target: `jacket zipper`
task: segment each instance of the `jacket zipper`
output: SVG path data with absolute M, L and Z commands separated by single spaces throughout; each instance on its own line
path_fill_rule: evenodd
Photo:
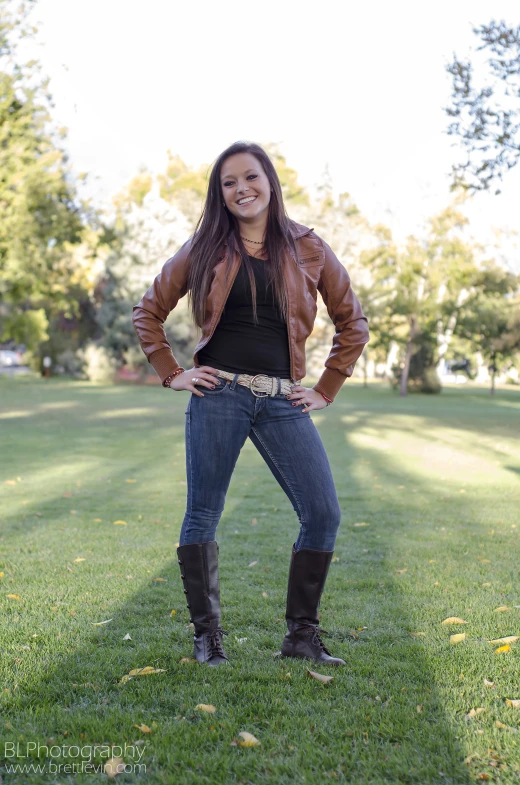
M 290 364 L 290 372 L 292 384 L 296 382 L 293 373 L 293 357 L 292 353 L 291 324 L 291 309 L 290 290 L 290 286 L 288 283 L 287 288 L 287 293 L 288 315 L 287 321 L 288 339 L 289 348 Z

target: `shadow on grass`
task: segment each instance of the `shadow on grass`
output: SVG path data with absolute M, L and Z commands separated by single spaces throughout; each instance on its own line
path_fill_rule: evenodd
M 420 416 L 431 428 L 451 421 L 471 433 L 471 413 L 432 406 L 426 414 L 417 400 L 409 412 L 399 399 L 354 388 L 343 393 L 320 427 L 333 467 L 343 513 L 343 522 L 322 605 L 322 624 L 331 633 L 330 649 L 347 660 L 347 668 L 331 671 L 335 681 L 325 687 L 308 678 L 306 670 L 313 663 L 272 659 L 284 636 L 284 603 L 290 548 L 298 529 L 292 508 L 254 449 L 245 449 L 236 468 L 217 537 L 221 547 L 223 626 L 231 633 L 225 643 L 232 663 L 216 670 L 178 662 L 191 654 L 191 637 L 174 548 L 177 533 L 142 525 L 96 546 L 97 528 L 75 527 L 76 549 L 91 547 L 94 558 L 82 581 L 55 589 L 63 602 L 83 609 L 73 617 L 38 609 L 20 630 L 11 623 L 13 649 L 25 641 L 32 623 L 44 640 L 38 659 L 28 672 L 14 663 L 9 692 L 2 695 L 3 716 L 10 724 L 4 739 L 85 745 L 142 741 L 147 783 L 314 783 L 328 779 L 360 783 L 466 783 L 470 781 L 453 724 L 436 685 L 433 664 L 420 638 L 412 638 L 429 598 L 396 576 L 396 558 L 409 551 L 408 528 L 425 511 L 420 496 L 429 492 L 428 486 L 377 451 L 353 444 L 355 431 L 401 413 Z M 89 517 L 114 498 L 131 474 L 151 480 L 159 474 L 158 500 L 169 509 L 172 492 L 166 463 L 171 446 L 182 440 L 185 400 L 163 399 L 161 390 L 124 388 L 108 395 L 103 387 L 81 391 L 81 407 L 57 408 L 46 419 L 23 418 L 10 442 L 9 473 L 29 475 L 43 466 L 52 473 L 82 457 L 111 480 L 111 488 L 85 502 Z M 385 483 L 411 485 L 417 493 L 382 500 L 358 470 L 363 461 Z M 31 532 L 16 514 L 2 544 L 29 553 Z M 124 573 L 148 560 L 167 582 L 153 582 L 153 573 L 130 594 Z M 51 493 L 39 507 L 53 514 L 45 525 L 55 528 L 58 514 L 69 521 L 60 496 Z M 167 673 L 136 679 L 118 686 L 125 672 L 148 665 L 167 669 Z M 250 750 L 229 745 L 242 729 L 256 734 L 263 746 Z M 78 391 L 72 386 L 45 390 L 48 402 L 73 402 Z M 18 390 L 16 406 L 38 406 L 37 385 Z M 143 409 L 150 413 L 136 417 L 109 417 L 112 408 Z M 418 553 L 430 547 L 435 537 L 424 532 L 410 548 Z M 100 601 L 87 608 L 86 593 L 102 585 Z M 205 715 L 193 708 L 201 702 L 216 705 L 216 715 Z M 488 418 L 484 427 L 490 436 L 506 424 Z M 348 410 L 356 420 L 346 431 L 340 419 Z M 35 579 L 36 591 L 50 581 L 48 572 Z M 434 527 L 440 509 L 430 509 L 427 523 Z M 174 492 L 177 522 L 182 520 L 178 490 Z M 124 774 L 118 781 L 139 782 L 139 775 Z M 17 612 L 8 606 L 3 619 L 9 623 Z M 90 625 L 101 618 L 114 620 L 101 628 Z M 456 501 L 472 517 L 470 501 Z M 152 728 L 150 735 L 134 728 L 143 723 Z M 92 414 L 109 411 L 101 425 Z M 32 782 L 55 782 L 49 774 Z M 140 507 L 157 502 L 141 496 Z M 260 567 L 255 572 L 246 565 L 255 559 Z M 257 515 L 260 523 L 253 529 L 249 521 Z M 354 528 L 355 522 L 369 522 L 369 527 Z M 9 782 L 27 782 L 14 775 Z M 130 630 L 133 641 L 122 641 Z

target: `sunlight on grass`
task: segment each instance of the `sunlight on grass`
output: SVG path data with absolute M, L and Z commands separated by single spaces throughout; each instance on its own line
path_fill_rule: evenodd
M 49 402 L 39 403 L 37 408 L 41 411 L 49 411 L 76 408 L 80 406 L 78 401 L 63 401 Z
M 520 640 L 500 655 L 487 641 L 520 634 L 518 575 L 518 417 L 482 393 L 461 390 L 434 398 L 415 396 L 404 401 L 383 387 L 367 390 L 352 384 L 338 395 L 338 403 L 312 418 L 320 428 L 337 485 L 343 518 L 320 610 L 328 647 L 348 662 L 326 687 L 307 677 L 308 661 L 281 662 L 273 657 L 285 633 L 284 608 L 291 545 L 298 530 L 297 514 L 251 442 L 247 441 L 233 475 L 217 535 L 228 667 L 222 671 L 180 662 L 192 653 L 192 634 L 175 549 L 186 501 L 183 431 L 187 398 L 157 394 L 157 389 L 115 387 L 109 402 L 104 386 L 8 387 L 13 412 L 31 408 L 33 397 L 56 403 L 56 411 L 35 420 L 7 420 L 1 425 L 7 447 L 1 454 L 0 502 L 5 520 L 0 545 L 0 617 L 4 636 L 0 675 L 6 687 L 0 695 L 5 740 L 46 738 L 67 732 L 66 743 L 143 738 L 137 726 L 153 728 L 145 755 L 150 785 L 165 783 L 174 759 L 179 782 L 217 785 L 339 781 L 355 783 L 472 783 L 498 774 L 490 750 L 501 757 L 501 785 L 513 785 L 520 776 L 520 714 L 503 699 L 518 700 Z M 148 665 L 165 671 L 118 687 L 123 675 Z M 253 733 L 262 745 L 247 752 L 231 743 L 242 730 Z M 195 708 L 202 703 L 216 706 L 215 717 L 203 717 Z M 441 624 L 449 616 L 465 620 L 464 629 Z M 450 635 L 465 632 L 467 638 L 456 645 L 450 644 Z M 159 438 L 149 438 L 150 413 Z M 82 405 L 60 409 L 60 399 Z
M 142 407 L 143 408 L 114 409 L 93 413 L 88 416 L 88 420 L 99 420 L 131 417 L 129 418 L 151 415 L 157 415 L 157 410 L 151 407 L 147 408 Z

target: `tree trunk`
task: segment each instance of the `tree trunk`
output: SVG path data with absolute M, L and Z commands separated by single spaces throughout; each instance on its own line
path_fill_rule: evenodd
M 490 394 L 493 396 L 495 393 L 495 379 L 496 369 L 495 360 L 495 356 L 493 356 L 492 361 L 491 368 L 490 366 L 491 378 L 491 385 Z
M 413 350 L 413 342 L 415 335 L 416 316 L 412 316 L 410 319 L 410 331 L 409 340 L 407 341 L 404 365 L 401 376 L 400 391 L 400 396 L 404 398 L 407 394 L 407 385 L 409 372 L 410 362 Z
M 461 306 L 467 298 L 470 293 L 465 289 L 461 289 L 456 299 L 455 309 L 451 314 L 447 322 L 445 331 L 443 328 L 442 320 L 438 320 L 437 327 L 438 359 L 437 366 L 437 372 L 441 377 L 444 364 L 444 359 L 451 342 L 455 328 L 457 323 L 458 313 Z M 442 288 L 442 292 L 439 298 L 439 302 L 441 302 L 447 287 L 444 283 Z

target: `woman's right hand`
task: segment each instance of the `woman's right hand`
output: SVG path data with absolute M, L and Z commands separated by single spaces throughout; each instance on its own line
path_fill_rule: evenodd
M 174 377 L 169 384 L 171 388 L 178 391 L 183 390 L 189 390 L 199 397 L 204 397 L 204 394 L 195 387 L 195 383 L 213 389 L 216 385 L 224 383 L 223 380 L 216 376 L 216 369 L 209 366 L 200 366 L 183 372 Z M 198 379 L 194 383 L 193 379 Z

